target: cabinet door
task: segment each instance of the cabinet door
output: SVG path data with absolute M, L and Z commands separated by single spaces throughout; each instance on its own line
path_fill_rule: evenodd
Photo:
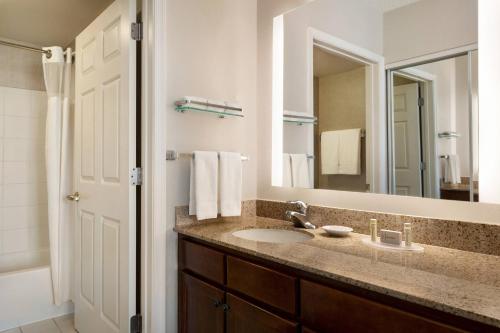
M 301 279 L 300 285 L 301 291 L 301 321 L 304 326 L 311 327 L 316 331 L 321 332 L 394 332 L 417 333 L 425 332 L 440 333 L 456 333 L 464 331 L 406 312 L 328 287 Z
M 296 333 L 298 330 L 298 324 L 284 319 L 280 317 L 247 302 L 229 293 L 227 295 L 227 303 L 229 307 L 227 313 L 227 333 Z
M 224 312 L 222 304 L 224 303 L 224 293 L 223 291 L 187 274 L 182 271 L 179 283 L 179 332 L 186 333 L 211 332 L 216 333 L 224 333 Z

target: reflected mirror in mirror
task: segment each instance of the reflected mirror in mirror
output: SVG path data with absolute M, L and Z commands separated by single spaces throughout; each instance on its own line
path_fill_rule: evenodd
M 389 128 L 391 135 L 389 142 L 393 150 L 389 162 L 391 173 L 391 194 L 470 201 L 479 201 L 478 184 L 479 165 L 478 160 L 478 61 L 477 50 L 467 54 L 438 61 L 391 71 L 391 87 L 392 103 L 388 113 L 393 124 Z
M 356 0 L 315 0 L 275 18 L 273 30 L 273 88 L 272 185 L 278 186 L 392 194 L 421 197 L 474 201 L 480 200 L 477 179 L 479 168 L 477 155 L 478 144 L 477 33 L 477 0 Z M 443 21 L 441 13 L 446 8 L 448 18 Z M 422 17 L 426 17 L 426 24 L 422 25 Z

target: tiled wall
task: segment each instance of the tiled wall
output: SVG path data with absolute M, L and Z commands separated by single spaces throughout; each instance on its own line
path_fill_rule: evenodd
M 42 65 L 41 62 L 41 54 L 19 49 L 0 45 L 0 86 L 7 87 L 19 88 L 37 90 L 41 91 L 45 90 Z M 26 43 L 20 42 L 22 44 Z
M 47 263 L 48 235 L 47 212 L 47 202 L 44 153 L 45 121 L 47 99 L 44 91 L 20 89 L 0 86 L 0 272 L 27 267 L 43 262 Z

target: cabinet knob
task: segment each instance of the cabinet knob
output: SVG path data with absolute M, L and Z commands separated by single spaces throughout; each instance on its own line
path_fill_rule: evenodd
M 222 308 L 224 312 L 228 312 L 230 310 L 230 306 L 227 304 L 222 304 Z
M 215 308 L 216 306 L 216 308 L 222 305 L 222 301 L 218 300 L 213 300 L 213 304 Z

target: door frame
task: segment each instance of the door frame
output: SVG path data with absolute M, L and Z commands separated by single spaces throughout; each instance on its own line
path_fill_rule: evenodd
M 387 193 L 386 171 L 385 149 L 380 149 L 376 147 L 385 147 L 385 129 L 386 123 L 384 118 L 385 94 L 384 57 L 369 50 L 348 42 L 339 38 L 317 29 L 309 27 L 307 31 L 307 89 L 306 93 L 308 114 L 314 114 L 314 57 L 313 52 L 315 45 L 330 53 L 356 61 L 365 65 L 366 116 L 365 120 L 366 132 L 365 140 L 366 150 L 366 182 L 370 187 L 370 192 L 377 193 Z M 279 153 L 278 158 L 283 156 Z
M 165 91 L 166 87 L 167 45 L 166 41 L 167 21 L 167 2 L 163 0 L 143 0 L 142 5 L 142 19 L 143 29 L 141 74 L 142 89 L 141 112 L 142 123 L 141 154 L 143 175 L 141 193 L 141 303 L 142 325 L 143 332 L 166 332 L 167 323 L 167 243 L 166 174 L 165 170 L 166 134 L 166 114 L 164 106 L 167 104 Z

